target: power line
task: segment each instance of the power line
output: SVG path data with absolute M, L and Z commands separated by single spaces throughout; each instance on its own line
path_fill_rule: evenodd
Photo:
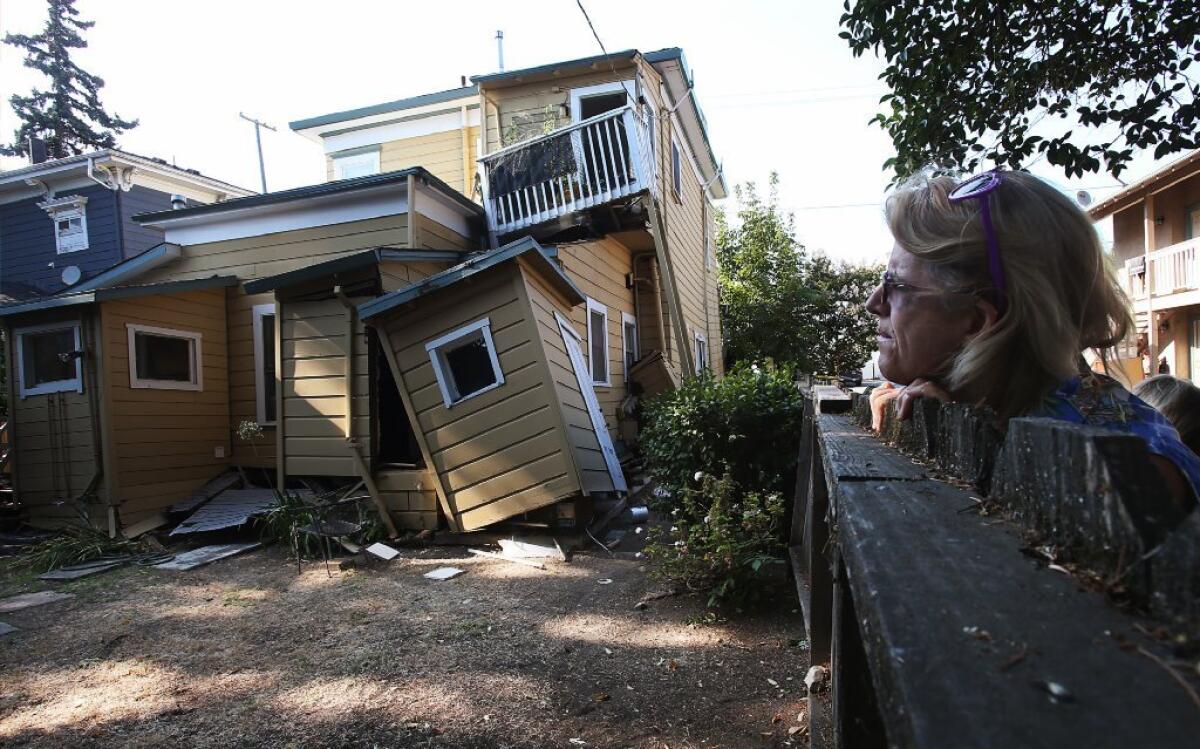
M 608 56 L 606 49 L 595 28 L 583 4 L 582 0 L 577 0 L 577 4 L 585 19 L 604 56 Z

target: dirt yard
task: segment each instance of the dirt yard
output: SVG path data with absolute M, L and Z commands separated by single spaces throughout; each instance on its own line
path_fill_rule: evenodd
M 546 572 L 495 560 L 453 559 L 468 573 L 450 581 L 432 583 L 421 576 L 463 550 L 405 550 L 404 559 L 327 576 L 322 564 L 307 564 L 301 576 L 278 548 L 272 547 L 185 573 L 132 568 L 53 587 L 76 598 L 0 616 L 20 631 L 0 638 L 0 746 L 377 747 L 767 747 L 799 744 L 799 714 L 805 707 L 803 678 L 807 655 L 794 596 L 783 594 L 776 612 L 724 623 L 698 624 L 704 601 L 690 596 L 665 597 L 634 610 L 645 594 L 662 589 L 639 561 L 578 553 L 570 563 L 550 562 Z M 0 560 L 0 596 L 52 587 Z

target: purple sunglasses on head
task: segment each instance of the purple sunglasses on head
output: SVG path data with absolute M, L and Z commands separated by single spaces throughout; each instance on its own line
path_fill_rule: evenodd
M 988 257 L 988 268 L 995 290 L 995 302 L 999 313 L 1003 315 L 1007 307 L 1006 281 L 1000 258 L 998 242 L 991 219 L 988 196 L 999 187 L 1002 181 L 1002 173 L 996 169 L 966 179 L 949 192 L 948 198 L 951 203 L 957 203 L 972 199 L 978 199 L 981 207 L 981 217 L 984 230 Z

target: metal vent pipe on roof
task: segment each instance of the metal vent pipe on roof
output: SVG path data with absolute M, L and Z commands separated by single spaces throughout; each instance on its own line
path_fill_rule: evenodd
M 182 195 L 178 194 L 172 194 L 170 197 L 170 202 L 172 210 L 180 210 L 186 208 L 187 206 L 186 198 Z
M 502 30 L 497 30 L 496 34 L 498 58 L 498 72 L 504 72 L 504 64 L 503 41 L 504 35 Z

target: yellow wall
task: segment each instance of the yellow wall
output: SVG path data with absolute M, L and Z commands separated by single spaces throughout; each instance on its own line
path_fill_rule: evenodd
M 477 141 L 482 130 L 478 125 L 461 128 L 380 143 L 380 173 L 386 173 L 421 166 L 456 190 L 470 198 L 474 198 L 473 193 L 477 154 Z M 336 178 L 333 159 L 336 154 L 326 155 L 327 180 L 331 181 Z
M 225 288 L 107 301 L 100 306 L 104 342 L 105 398 L 109 415 L 106 427 L 112 452 L 108 461 L 116 475 L 106 477 L 109 490 L 118 501 L 121 524 L 131 524 L 186 497 L 229 465 L 230 424 L 229 373 L 226 343 Z M 128 327 L 132 323 L 201 334 L 202 390 L 196 391 L 131 387 Z

